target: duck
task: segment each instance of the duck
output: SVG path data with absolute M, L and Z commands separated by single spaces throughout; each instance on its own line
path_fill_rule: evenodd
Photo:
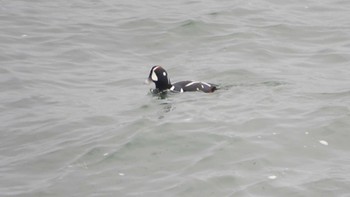
M 187 81 L 180 81 L 175 83 L 171 83 L 169 76 L 166 70 L 161 66 L 153 66 L 150 71 L 149 76 L 146 81 L 146 83 L 152 83 L 152 81 L 155 85 L 155 89 L 151 92 L 157 93 L 155 92 L 163 92 L 167 91 L 183 93 L 181 92 L 193 92 L 197 91 L 207 93 L 211 93 L 218 89 L 217 85 L 210 83 L 199 81 L 185 80 Z

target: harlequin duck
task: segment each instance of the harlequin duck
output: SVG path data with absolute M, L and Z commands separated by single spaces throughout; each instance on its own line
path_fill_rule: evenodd
M 169 90 L 173 92 L 178 92 L 197 91 L 201 91 L 206 93 L 210 93 L 215 91 L 217 89 L 216 85 L 210 83 L 194 81 L 182 81 L 171 84 L 168 74 L 165 69 L 160 66 L 153 66 L 151 70 L 148 79 L 145 81 L 149 83 L 153 81 L 155 83 L 156 89 L 152 92 L 162 92 L 168 90 Z

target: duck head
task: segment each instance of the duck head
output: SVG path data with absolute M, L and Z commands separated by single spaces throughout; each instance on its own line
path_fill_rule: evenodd
M 156 87 L 159 91 L 163 91 L 171 88 L 172 85 L 171 84 L 168 74 L 165 69 L 164 69 L 160 66 L 153 66 L 150 71 L 150 72 L 149 76 L 147 80 L 149 82 L 154 82 Z

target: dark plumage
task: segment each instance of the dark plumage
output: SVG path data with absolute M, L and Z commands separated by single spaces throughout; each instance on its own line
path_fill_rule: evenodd
M 168 74 L 165 70 L 165 69 L 160 66 L 153 66 L 150 72 L 148 79 L 149 83 L 151 81 L 155 83 L 156 89 L 159 93 L 163 91 L 168 90 L 175 92 L 197 91 L 201 91 L 206 93 L 210 93 L 215 91 L 217 89 L 216 85 L 210 83 L 194 81 L 183 81 L 177 82 L 172 84 L 169 78 Z

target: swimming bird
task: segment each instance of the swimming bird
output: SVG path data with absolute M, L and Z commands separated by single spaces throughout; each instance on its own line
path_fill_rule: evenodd
M 216 89 L 217 91 L 217 86 L 211 83 L 197 81 L 193 81 L 189 80 L 177 82 L 172 84 L 171 82 L 168 74 L 164 68 L 160 66 L 153 66 L 150 71 L 149 78 L 145 81 L 149 83 L 154 81 L 156 89 L 156 91 L 152 91 L 155 92 L 162 92 L 167 91 L 178 92 L 197 91 L 201 91 L 206 93 L 210 93 L 215 91 Z

